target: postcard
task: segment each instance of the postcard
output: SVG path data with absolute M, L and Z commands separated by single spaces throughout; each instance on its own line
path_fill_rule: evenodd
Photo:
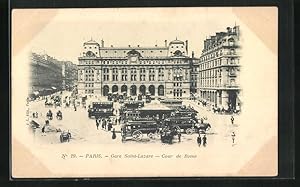
M 88 178 L 127 177 L 176 177 L 277 176 L 278 170 L 278 9 L 274 7 L 168 7 L 158 8 L 92 8 L 64 9 L 12 9 L 11 17 L 11 179 L 28 178 Z

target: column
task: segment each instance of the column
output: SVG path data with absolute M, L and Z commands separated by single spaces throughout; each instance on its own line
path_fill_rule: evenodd
M 222 105 L 226 110 L 228 107 L 228 92 L 226 91 L 222 91 L 222 96 L 221 94 L 222 101 Z

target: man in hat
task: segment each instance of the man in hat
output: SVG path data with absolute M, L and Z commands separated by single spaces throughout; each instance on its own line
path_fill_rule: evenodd
M 199 148 L 201 145 L 201 137 L 199 133 L 199 136 L 197 137 L 197 141 Z

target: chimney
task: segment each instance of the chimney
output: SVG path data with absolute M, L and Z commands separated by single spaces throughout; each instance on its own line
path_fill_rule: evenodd
M 194 58 L 194 51 L 192 51 L 192 58 Z
M 101 43 L 101 47 L 104 47 L 104 40 L 102 38 Z
M 157 47 L 157 45 L 154 46 Z
M 113 47 L 113 45 L 110 46 Z
M 165 47 L 167 47 L 167 40 L 165 40 Z
M 140 45 L 137 45 L 137 47 L 140 47 Z
M 128 45 L 128 47 L 131 47 L 131 45 Z
M 188 40 L 184 41 L 186 42 L 186 55 L 188 55 Z

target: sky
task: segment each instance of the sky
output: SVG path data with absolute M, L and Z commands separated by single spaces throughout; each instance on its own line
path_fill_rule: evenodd
M 189 56 L 193 50 L 196 58 L 200 56 L 203 46 L 203 42 L 207 37 L 221 31 L 225 31 L 226 27 L 238 24 L 238 20 L 232 12 L 230 8 L 191 8 L 113 8 L 91 9 L 60 9 L 58 14 L 43 29 L 33 40 L 31 44 L 31 48 L 32 52 L 45 53 L 60 60 L 69 60 L 78 65 L 78 58 L 82 49 L 83 42 L 90 40 L 91 38 L 100 44 L 102 38 L 107 46 L 121 47 L 130 45 L 135 46 L 140 45 L 141 47 L 154 46 L 163 46 L 166 39 L 169 42 L 177 38 L 183 41 L 188 40 L 189 44 Z

